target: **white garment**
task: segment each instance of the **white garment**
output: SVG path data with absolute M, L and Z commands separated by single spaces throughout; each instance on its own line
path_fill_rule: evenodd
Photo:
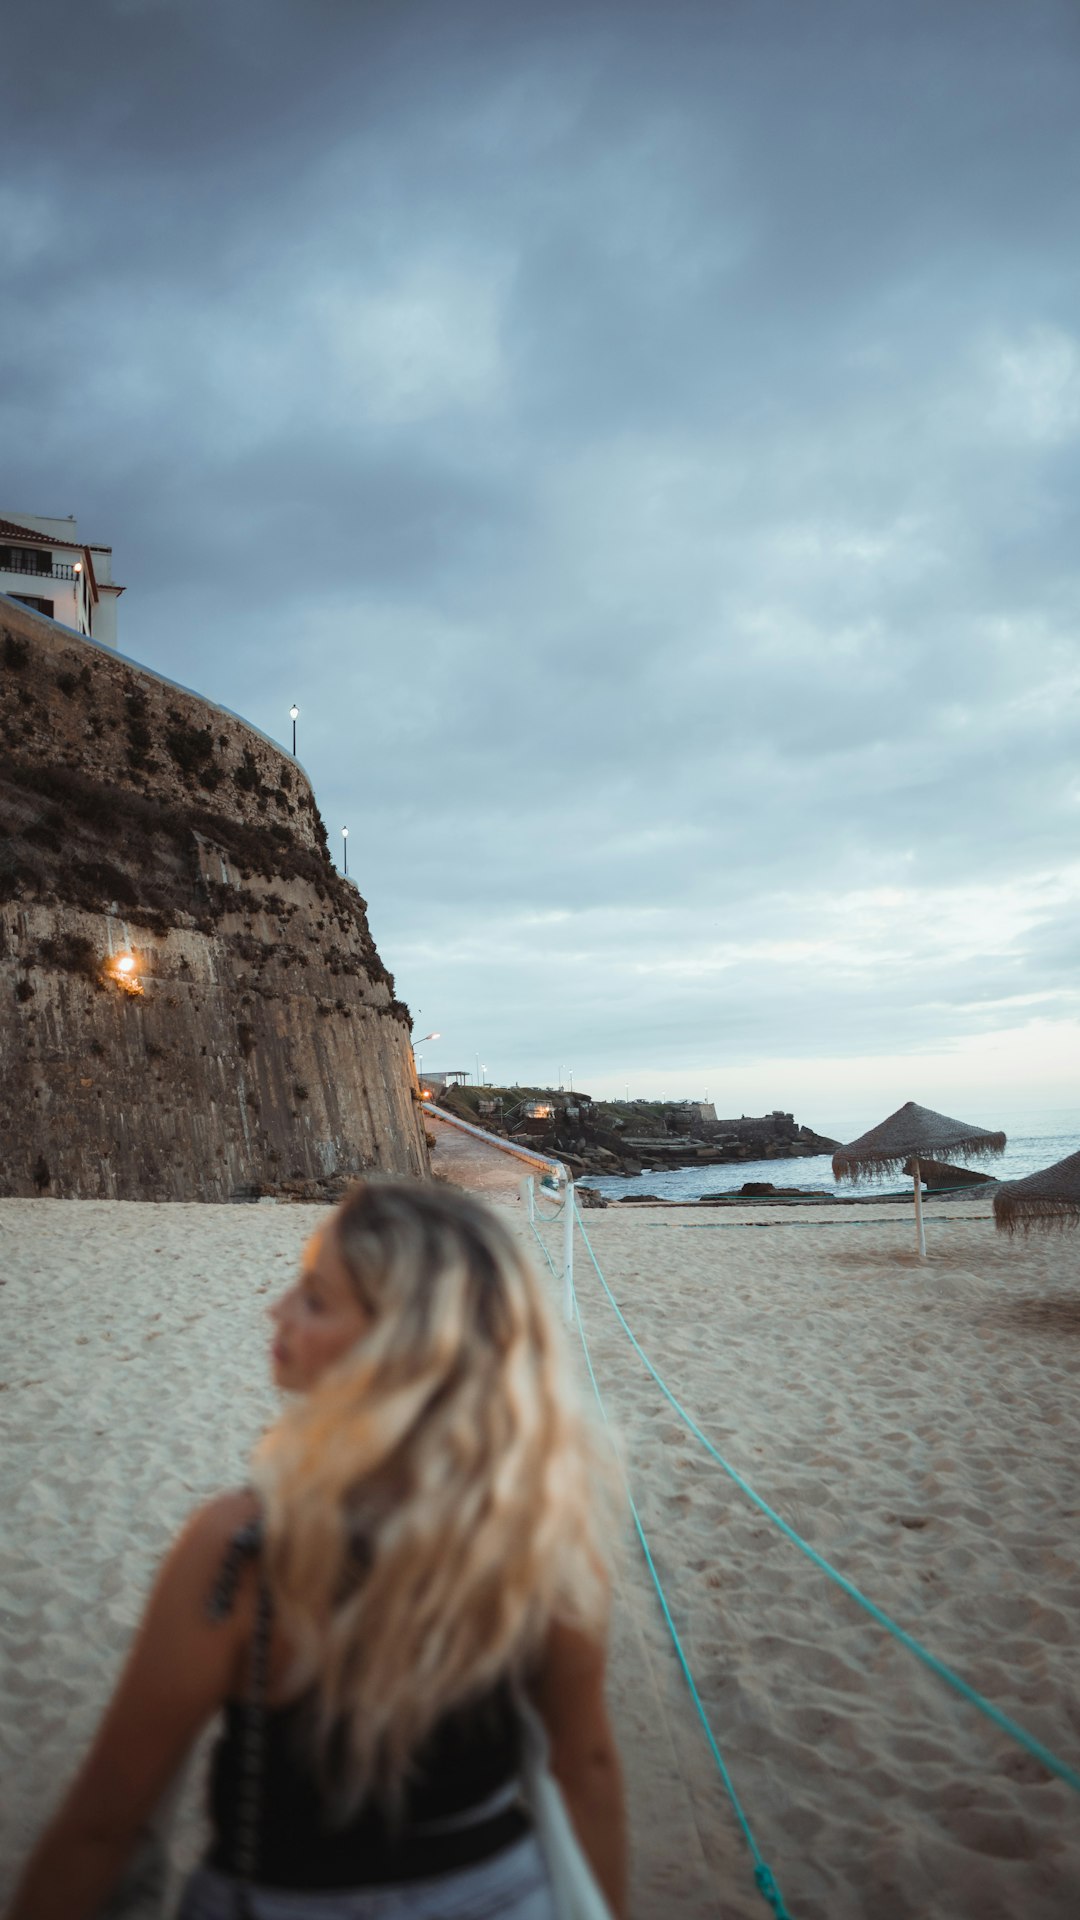
M 521 1696 L 517 1703 L 523 1730 L 522 1780 L 528 1808 L 551 1885 L 556 1920 L 611 1920 L 611 1914 L 578 1839 L 549 1763 L 550 1751 L 546 1729 L 537 1711 Z

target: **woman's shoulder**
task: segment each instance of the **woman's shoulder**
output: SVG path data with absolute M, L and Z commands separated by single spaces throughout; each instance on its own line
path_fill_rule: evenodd
M 239 1530 L 246 1528 L 258 1521 L 261 1511 L 257 1495 L 249 1485 L 219 1492 L 192 1513 L 189 1524 L 198 1526 L 209 1540 L 227 1539 Z
M 189 1540 L 192 1552 L 224 1550 L 236 1536 L 256 1526 L 261 1515 L 258 1498 L 249 1486 L 220 1492 L 191 1513 L 180 1535 L 181 1540 Z
M 258 1549 L 260 1510 L 256 1496 L 249 1487 L 219 1493 L 191 1513 L 176 1539 L 170 1556 L 174 1577 L 187 1584 L 209 1588 L 233 1559 L 241 1562 L 254 1556 Z

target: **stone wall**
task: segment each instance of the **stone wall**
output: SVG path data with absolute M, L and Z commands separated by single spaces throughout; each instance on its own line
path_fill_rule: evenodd
M 414 1175 L 428 1170 L 409 1042 L 408 1014 L 376 952 L 359 891 L 334 870 L 309 782 L 289 755 L 237 717 L 0 597 L 0 677 L 4 738 L 0 765 L 0 1194 L 215 1200 L 334 1181 L 369 1168 Z M 122 954 L 135 962 L 126 978 L 115 964 Z

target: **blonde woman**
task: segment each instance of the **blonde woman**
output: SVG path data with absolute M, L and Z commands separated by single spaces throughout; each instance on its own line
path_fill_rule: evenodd
M 27 1867 L 8 1920 L 79 1920 L 94 1913 L 116 1883 L 142 1826 L 205 1722 L 224 1711 L 208 1784 L 212 1842 L 181 1903 L 182 1920 L 292 1920 L 362 1916 L 362 1920 L 550 1920 L 556 1910 L 550 1874 L 520 1790 L 522 1725 L 530 1700 L 549 1736 L 551 1766 L 583 1850 L 613 1916 L 625 1915 L 625 1846 L 620 1767 L 603 1700 L 607 1587 L 596 1516 L 596 1479 L 589 1438 L 569 1384 L 559 1330 L 530 1266 L 499 1219 L 469 1198 L 438 1187 L 374 1180 L 360 1185 L 308 1244 L 298 1280 L 273 1309 L 275 1381 L 296 1397 L 256 1450 L 252 1488 L 220 1496 L 195 1514 L 164 1561 L 130 1659 L 88 1759 Z

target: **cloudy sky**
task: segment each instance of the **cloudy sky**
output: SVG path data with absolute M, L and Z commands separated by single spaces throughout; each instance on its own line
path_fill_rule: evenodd
M 1080 25 L 1072 0 L 819 0 L 38 0 L 4 25 L 8 86 L 0 135 L 0 509 L 65 514 L 115 549 L 123 649 L 287 739 L 290 701 L 300 704 L 300 746 L 336 849 L 342 823 L 379 946 L 423 1030 L 442 1030 L 427 1066 L 487 1066 L 490 1078 L 713 1097 L 726 1112 L 778 1107 L 844 1134 L 910 1097 L 994 1125 L 1022 1109 L 1073 1105 L 1080 1048 Z

